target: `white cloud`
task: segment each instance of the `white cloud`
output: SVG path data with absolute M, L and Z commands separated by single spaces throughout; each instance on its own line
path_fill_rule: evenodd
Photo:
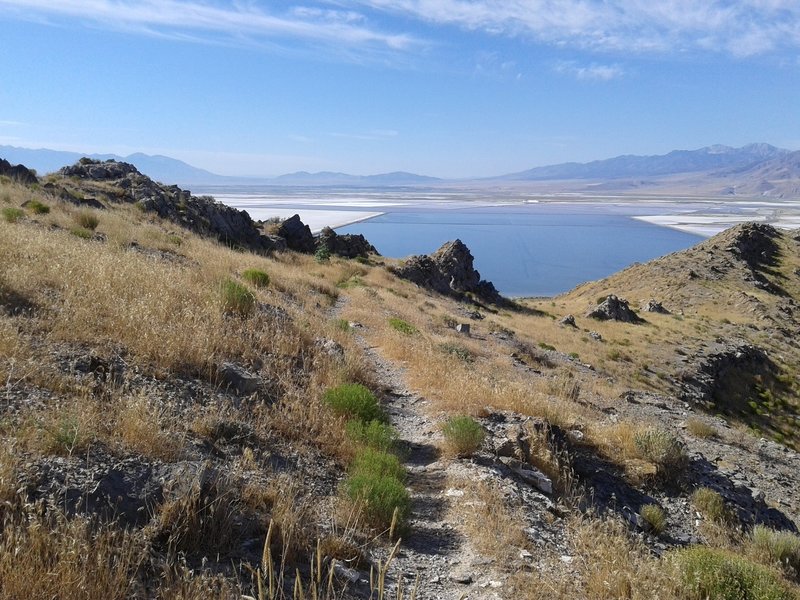
M 713 50 L 743 56 L 765 53 L 785 47 L 800 48 L 800 3 L 796 0 L 575 0 L 359 0 L 362 5 L 378 10 L 409 15 L 430 23 L 454 25 L 467 30 L 478 30 L 497 35 L 523 36 L 554 45 L 606 51 L 669 52 L 692 50 Z
M 293 8 L 284 13 L 264 9 L 252 2 L 224 2 L 215 4 L 198 0 L 61 0 L 0 0 L 0 9 L 4 9 L 24 18 L 65 17 L 96 23 L 109 28 L 133 30 L 137 32 L 191 40 L 218 41 L 220 37 L 230 40 L 246 38 L 256 41 L 296 40 L 320 43 L 330 47 L 371 48 L 393 51 L 407 50 L 421 43 L 412 36 L 402 33 L 388 33 L 367 25 L 361 15 L 352 11 L 324 10 L 309 8 Z
M 610 65 L 598 64 L 594 63 L 586 65 L 582 65 L 572 61 L 562 61 L 555 65 L 554 70 L 559 73 L 572 76 L 580 80 L 608 81 L 622 77 L 625 71 L 618 65 L 614 64 Z

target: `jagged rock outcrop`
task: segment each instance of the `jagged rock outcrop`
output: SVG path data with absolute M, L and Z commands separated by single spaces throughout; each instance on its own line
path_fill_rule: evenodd
M 608 295 L 606 299 L 594 308 L 587 312 L 586 317 L 593 318 L 599 320 L 611 320 L 629 323 L 640 323 L 644 321 L 629 307 L 629 303 L 625 299 L 620 299 L 614 295 Z
M 731 229 L 729 235 L 731 239 L 726 249 L 755 270 L 773 263 L 778 253 L 778 246 L 774 239 L 779 235 L 775 227 L 765 224 L 750 222 Z
M 321 232 L 318 239 L 318 246 L 327 248 L 332 254 L 346 258 L 351 259 L 358 257 L 362 257 L 366 258 L 369 254 L 380 255 L 377 251 L 362 234 L 347 234 L 339 235 L 334 230 L 329 227 L 324 227 Z
M 213 237 L 228 245 L 264 253 L 274 250 L 276 246 L 268 237 L 264 235 L 247 213 L 221 203 L 208 196 L 195 196 L 177 186 L 165 186 L 140 173 L 133 165 L 112 160 L 102 161 L 84 158 L 74 165 L 62 168 L 60 172 L 65 177 L 88 181 L 111 183 L 117 190 L 107 195 L 109 201 L 136 203 L 145 211 L 153 211 L 161 217 L 172 221 L 198 234 Z
M 722 342 L 714 350 L 697 356 L 690 361 L 691 369 L 681 374 L 680 388 L 682 399 L 686 401 L 708 405 L 724 411 L 735 411 L 742 408 L 745 403 L 757 394 L 760 387 L 768 385 L 777 369 L 763 349 L 744 342 L 732 343 Z
M 504 301 L 492 283 L 481 279 L 479 273 L 473 266 L 474 259 L 468 247 L 458 239 L 454 241 L 447 242 L 431 255 L 415 255 L 407 259 L 404 265 L 393 269 L 395 274 L 418 285 L 440 293 L 461 298 L 469 292 L 485 302 L 499 303 Z
M 20 164 L 18 165 L 13 165 L 8 161 L 4 159 L 0 159 L 0 175 L 6 176 L 20 183 L 28 185 L 39 182 L 35 172 Z
M 316 248 L 316 242 L 309 226 L 303 223 L 298 214 L 296 214 L 282 222 L 276 231 L 276 235 L 285 239 L 289 249 L 305 253 L 313 253 Z

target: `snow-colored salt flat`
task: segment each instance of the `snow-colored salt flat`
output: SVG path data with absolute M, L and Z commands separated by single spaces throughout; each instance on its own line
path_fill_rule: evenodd
M 298 213 L 302 222 L 309 226 L 314 234 L 318 233 L 325 227 L 335 228 L 369 219 L 384 214 L 380 212 L 333 210 L 318 210 L 295 207 L 291 208 L 279 207 L 247 206 L 239 202 L 230 205 L 241 210 L 246 210 L 253 220 L 266 220 L 276 217 L 283 219 L 288 218 Z
M 800 227 L 800 217 L 792 215 L 774 217 L 761 214 L 750 214 L 722 215 L 706 215 L 684 214 L 641 216 L 634 216 L 633 218 L 653 224 L 672 228 L 706 237 L 710 237 L 736 224 L 755 221 L 769 224 L 778 227 L 792 229 Z

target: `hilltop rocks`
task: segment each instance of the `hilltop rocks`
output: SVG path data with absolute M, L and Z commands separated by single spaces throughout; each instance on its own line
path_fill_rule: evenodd
M 38 179 L 34 171 L 27 168 L 23 165 L 13 165 L 8 161 L 4 159 L 0 159 L 0 175 L 6 176 L 22 184 L 29 185 L 38 182 Z
M 588 312 L 585 317 L 593 318 L 599 320 L 611 320 L 629 323 L 640 323 L 644 321 L 629 307 L 628 302 L 613 295 L 609 295 L 606 299 Z
M 473 265 L 474 258 L 465 244 L 458 239 L 447 242 L 431 255 L 413 255 L 401 266 L 393 270 L 395 274 L 416 284 L 442 294 L 454 296 L 460 298 L 470 292 L 485 301 L 496 303 L 503 301 L 492 283 L 480 279 L 480 275 Z
M 316 242 L 309 226 L 303 223 L 298 214 L 296 214 L 282 222 L 276 232 L 278 236 L 284 238 L 289 249 L 304 253 L 313 253 L 316 248 Z
M 151 211 L 198 234 L 213 237 L 230 246 L 265 253 L 275 249 L 275 244 L 262 233 L 247 213 L 221 203 L 208 196 L 193 196 L 190 192 L 173 185 L 167 186 L 157 183 L 137 170 L 132 164 L 111 160 L 103 161 L 84 158 L 74 165 L 62 168 L 59 172 L 65 177 L 88 181 L 109 183 L 117 189 L 107 194 L 109 201 L 116 202 L 137 203 L 144 211 Z
M 358 257 L 366 257 L 370 254 L 380 255 L 377 251 L 362 234 L 349 234 L 339 235 L 334 230 L 329 227 L 324 227 L 321 232 L 318 241 L 319 247 L 324 247 L 328 249 L 330 253 L 335 255 L 350 259 Z
M 728 237 L 732 238 L 726 249 L 753 269 L 756 270 L 765 265 L 772 264 L 778 252 L 778 247 L 774 239 L 779 235 L 776 229 L 769 225 L 751 222 L 732 228 Z

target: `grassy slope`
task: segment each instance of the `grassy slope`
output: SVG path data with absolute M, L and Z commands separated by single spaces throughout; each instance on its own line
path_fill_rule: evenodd
M 437 413 L 483 415 L 500 409 L 540 417 L 565 429 L 580 429 L 593 449 L 614 461 L 643 460 L 631 440 L 640 423 L 621 423 L 614 428 L 596 426 L 627 388 L 673 391 L 675 346 L 689 353 L 721 334 L 734 333 L 781 352 L 783 370 L 798 364 L 795 348 L 771 337 L 756 316 L 735 295 L 742 282 L 690 280 L 677 287 L 672 276 L 686 267 L 686 257 L 668 258 L 653 265 L 636 266 L 602 282 L 588 284 L 552 301 L 531 302 L 538 312 L 486 312 L 479 335 L 468 339 L 452 330 L 452 323 L 463 320 L 462 306 L 393 277 L 380 265 L 334 260 L 324 265 L 293 252 L 269 258 L 231 251 L 124 205 L 93 211 L 98 220 L 95 241 L 71 233 L 84 212 L 25 187 L 4 181 L 0 188 L 0 208 L 18 206 L 35 197 L 52 207 L 49 215 L 30 212 L 13 224 L 0 219 L 0 376 L 6 384 L 0 427 L 0 496 L 5 502 L 5 555 L 14 547 L 27 567 L 0 559 L 1 596 L 13 597 L 35 580 L 43 597 L 66 585 L 87 586 L 84 570 L 92 570 L 96 584 L 84 597 L 124 597 L 134 594 L 195 598 L 254 593 L 248 569 L 226 565 L 259 562 L 260 547 L 253 556 L 237 549 L 242 540 L 264 540 L 267 522 L 275 522 L 288 562 L 311 555 L 315 539 L 323 540 L 326 556 L 348 556 L 370 536 L 331 482 L 355 452 L 340 422 L 320 401 L 325 389 L 343 382 L 372 383 L 357 343 L 331 313 L 337 297 L 346 297 L 340 317 L 363 324 L 367 341 L 404 366 L 409 384 L 433 401 Z M 128 532 L 35 512 L 17 492 L 34 466 L 56 463 L 82 473 L 98 452 L 151 465 L 203 464 L 224 475 L 222 492 L 203 486 L 178 493 L 155 506 L 148 524 Z M 666 598 L 675 580 L 621 529 L 578 519 L 565 523 L 584 566 L 537 587 L 535 574 L 519 574 L 519 587 L 529 594 L 598 597 L 647 597 L 657 590 Z M 655 297 L 683 316 L 651 315 L 643 326 L 588 322 L 580 315 L 605 292 L 640 301 Z M 270 286 L 252 290 L 263 309 L 243 318 L 224 314 L 219 294 L 221 282 L 254 267 L 270 274 Z M 270 384 L 245 401 L 218 389 L 215 373 L 222 361 L 237 362 Z M 125 374 L 120 384 L 77 374 L 68 365 L 88 355 L 124 362 Z M 785 236 L 778 270 L 786 274 L 788 292 L 796 297 L 797 251 Z M 69 563 L 69 553 L 110 558 L 117 569 Z M 344 361 L 325 354 L 314 339 L 332 338 L 345 348 Z M 197 528 L 198 501 L 213 528 L 198 538 L 188 534 Z M 557 318 L 569 312 L 579 317 L 577 331 L 559 325 Z M 403 319 L 418 330 L 410 335 L 390 326 L 390 319 Z M 222 556 L 208 572 L 197 568 L 201 556 Z M 236 544 L 221 533 L 233 523 L 240 523 Z M 511 518 L 502 525 L 510 540 L 520 538 Z M 612 549 L 630 544 L 624 565 Z M 774 301 L 769 293 L 747 290 L 766 304 Z M 589 328 L 602 333 L 604 343 L 588 337 Z M 598 596 L 609 580 L 620 588 Z M 184 551 L 188 566 L 171 549 Z M 47 527 L 26 528 L 32 520 Z M 542 469 L 553 457 L 541 456 Z M 793 387 L 786 400 L 794 407 Z M 322 465 L 310 474 L 307 464 Z

